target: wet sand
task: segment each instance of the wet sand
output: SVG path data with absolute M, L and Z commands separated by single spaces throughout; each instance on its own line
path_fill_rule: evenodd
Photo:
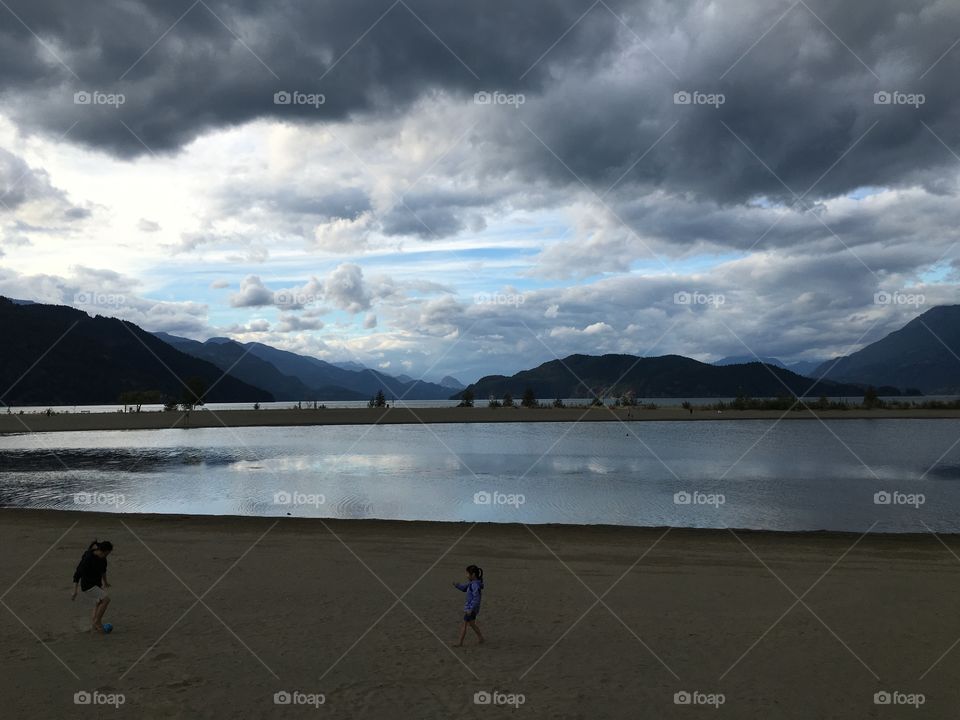
M 271 717 L 420 718 L 519 716 L 542 718 L 795 718 L 952 717 L 960 700 L 960 646 L 950 649 L 960 636 L 960 561 L 932 535 L 791 534 L 625 528 L 213 517 L 149 516 L 0 509 L 0 542 L 7 552 L 0 576 L 0 687 L 6 717 L 267 718 Z M 92 636 L 85 632 L 88 608 L 70 601 L 71 576 L 81 551 L 95 535 L 116 544 L 110 563 L 113 635 Z M 487 584 L 480 618 L 488 643 L 453 649 L 464 596 L 450 586 L 474 562 L 485 567 Z M 924 694 L 921 714 L 909 706 L 877 706 L 873 694 L 883 691 Z M 74 693 L 94 690 L 124 697 L 122 708 L 74 706 Z M 326 700 L 318 709 L 274 704 L 274 694 L 285 690 Z M 473 703 L 475 694 L 495 690 L 524 703 L 516 710 Z M 724 700 L 718 709 L 675 704 L 675 693 L 698 691 L 698 700 Z M 942 540 L 960 553 L 960 536 Z

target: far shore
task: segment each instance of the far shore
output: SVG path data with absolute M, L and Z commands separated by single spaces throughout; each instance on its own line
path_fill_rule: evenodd
M 960 420 L 960 409 L 876 409 L 854 408 L 843 410 L 744 410 L 728 409 L 723 411 L 695 409 L 692 413 L 680 407 L 665 407 L 656 409 L 595 407 L 541 408 L 392 408 L 251 409 L 172 411 L 79 413 L 0 413 L 0 433 L 166 429 L 172 428 L 249 427 L 335 425 L 486 423 L 509 422 L 599 422 L 769 420 L 939 419 Z

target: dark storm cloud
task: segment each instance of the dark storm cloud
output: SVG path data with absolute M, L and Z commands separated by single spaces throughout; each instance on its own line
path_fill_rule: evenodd
M 489 85 L 512 88 L 538 55 L 568 29 L 584 10 L 576 0 L 554 0 L 535 9 L 508 2 L 452 4 L 438 0 L 335 2 L 236 3 L 213 0 L 203 3 L 152 1 L 83 4 L 45 0 L 13 0 L 8 4 L 30 30 L 11 17 L 0 28 L 0 82 L 5 93 L 31 97 L 32 104 L 20 108 L 20 117 L 40 122 L 52 132 L 63 132 L 85 109 L 87 119 L 70 136 L 121 154 L 141 154 L 145 144 L 156 152 L 177 147 L 204 130 L 267 115 L 306 121 L 346 117 L 348 113 L 405 106 L 435 87 L 471 94 Z M 614 19 L 598 15 L 581 26 L 553 55 L 595 56 Z M 74 107 L 73 91 L 124 93 L 122 106 Z M 323 93 L 323 105 L 274 105 L 275 92 Z M 524 87 L 536 87 L 548 66 L 542 65 L 525 76 Z
M 869 184 L 923 183 L 934 189 L 945 167 L 958 162 L 943 145 L 960 147 L 960 103 L 952 83 L 960 69 L 960 49 L 946 54 L 960 29 L 960 4 L 918 0 L 859 3 L 701 3 L 610 2 L 593 5 L 585 1 L 451 3 L 440 0 L 255 3 L 130 2 L 78 3 L 18 0 L 9 5 L 49 46 L 45 48 L 13 18 L 0 28 L 0 83 L 8 109 L 24 126 L 59 134 L 80 118 L 69 137 L 124 156 L 175 149 L 204 131 L 265 116 L 313 123 L 363 114 L 390 115 L 439 89 L 469 102 L 478 89 L 525 93 L 522 108 L 486 107 L 478 130 L 486 139 L 481 165 L 494 176 L 508 172 L 533 180 L 576 185 L 575 175 L 600 192 L 620 179 L 620 189 L 657 187 L 733 203 L 758 195 L 789 202 L 819 181 L 807 200 Z M 875 91 L 923 93 L 925 102 L 920 108 L 874 104 Z M 684 90 L 724 94 L 720 107 L 673 104 L 673 93 Z M 82 90 L 124 94 L 122 105 L 74 105 L 73 92 Z M 274 105 L 277 91 L 323 93 L 323 105 Z M 454 212 L 428 210 L 445 232 L 455 232 L 463 223 Z M 644 160 L 631 165 L 675 123 Z

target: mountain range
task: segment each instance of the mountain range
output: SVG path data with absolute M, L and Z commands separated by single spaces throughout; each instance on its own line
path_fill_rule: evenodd
M 801 363 L 786 365 L 775 357 L 729 357 L 710 365 L 677 355 L 638 357 L 626 354 L 574 355 L 508 376 L 489 375 L 466 387 L 451 375 L 436 383 L 418 381 L 404 375 L 395 377 L 352 361 L 333 363 L 258 343 L 242 343 L 218 336 L 202 342 L 165 333 L 150 333 L 130 322 L 86 313 L 69 307 L 0 298 L 0 329 L 7 340 L 0 349 L 0 402 L 9 405 L 115 404 L 123 393 L 148 391 L 173 400 L 183 395 L 183 380 L 196 379 L 209 390 L 204 399 L 209 402 L 365 400 L 382 390 L 388 399 L 457 399 L 468 389 L 478 398 L 523 393 L 529 386 L 539 398 L 590 397 L 599 391 L 609 397 L 631 391 L 638 397 L 765 397 L 787 394 L 836 397 L 861 395 L 868 386 L 875 386 L 881 395 L 914 394 L 960 394 L 960 305 L 934 307 L 891 334 L 851 355 L 822 363 L 815 369 Z
M 819 377 L 814 373 L 822 364 L 823 360 L 807 361 L 797 361 L 790 363 L 786 363 L 775 357 L 758 357 L 751 355 L 743 355 L 725 357 L 712 363 L 717 366 L 747 364 L 758 361 L 767 364 L 787 369 L 799 375 L 811 377 Z
M 217 337 L 201 342 L 164 333 L 156 333 L 157 337 L 185 353 L 208 361 L 234 376 L 268 391 L 278 400 L 367 400 L 382 389 L 387 399 L 446 399 L 451 394 L 451 387 L 404 377 L 394 377 L 355 363 L 330 363 L 316 358 L 278 349 L 261 343 L 240 343 L 228 338 Z
M 167 397 L 180 397 L 184 391 L 184 383 L 196 377 L 209 389 L 205 399 L 212 402 L 248 401 L 253 402 L 274 400 L 270 393 L 230 375 L 208 361 L 183 353 L 132 323 L 98 315 L 94 317 L 73 308 L 32 303 L 15 303 L 0 296 L 0 325 L 5 341 L 0 347 L 0 403 L 7 405 L 64 405 L 117 403 L 122 393 L 136 391 L 155 391 Z
M 518 398 L 529 387 L 538 398 L 587 398 L 595 395 L 616 397 L 631 391 L 639 398 L 680 397 L 734 397 L 739 396 L 766 397 L 790 394 L 798 396 L 857 396 L 863 394 L 864 386 L 830 381 L 815 381 L 783 368 L 758 362 L 721 366 L 712 365 L 681 356 L 640 357 L 623 354 L 609 354 L 601 356 L 572 355 L 561 360 L 554 360 L 508 377 L 497 375 L 486 376 L 468 387 L 476 398 L 501 397 L 507 392 Z M 885 388 L 884 394 L 899 394 L 896 388 Z
M 816 375 L 843 382 L 852 381 L 874 385 L 893 385 L 903 388 L 916 388 L 924 394 L 960 395 L 960 305 L 933 307 L 909 322 L 902 328 L 850 355 L 825 362 L 815 371 Z

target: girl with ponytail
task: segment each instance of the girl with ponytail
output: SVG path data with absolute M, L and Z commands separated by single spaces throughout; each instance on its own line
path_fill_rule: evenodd
M 484 638 L 477 624 L 476 619 L 480 609 L 484 585 L 483 578 L 483 569 L 475 565 L 470 565 L 466 568 L 467 582 L 463 583 L 453 583 L 454 587 L 461 591 L 466 593 L 463 621 L 461 627 L 458 642 L 453 646 L 462 647 L 468 626 L 475 632 L 481 644 L 484 642 Z

